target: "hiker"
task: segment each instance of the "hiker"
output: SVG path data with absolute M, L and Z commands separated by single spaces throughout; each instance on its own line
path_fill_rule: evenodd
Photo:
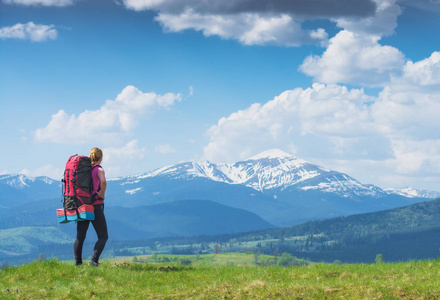
M 104 213 L 104 203 L 106 187 L 106 181 L 104 169 L 100 165 L 103 157 L 102 150 L 98 148 L 93 148 L 90 152 L 90 157 L 92 165 L 92 174 L 93 186 L 92 197 L 97 200 L 93 202 L 95 218 L 93 221 L 87 220 L 77 222 L 77 236 L 74 245 L 74 252 L 76 265 L 82 265 L 82 250 L 87 231 L 91 222 L 95 230 L 98 237 L 98 240 L 95 245 L 93 255 L 89 264 L 93 266 L 98 266 L 99 262 L 99 258 L 103 250 L 108 239 L 108 235 L 106 219 Z

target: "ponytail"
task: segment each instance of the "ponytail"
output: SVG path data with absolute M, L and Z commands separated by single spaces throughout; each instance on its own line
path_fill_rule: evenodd
M 90 158 L 92 163 L 97 163 L 103 156 L 102 150 L 96 147 L 92 149 L 91 148 L 90 154 Z

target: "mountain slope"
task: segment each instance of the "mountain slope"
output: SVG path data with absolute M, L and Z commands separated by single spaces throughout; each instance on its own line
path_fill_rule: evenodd
M 164 203 L 148 206 L 140 206 L 132 208 L 114 207 L 105 207 L 105 212 L 111 239 L 138 239 L 165 236 L 183 236 L 231 233 L 255 230 L 275 227 L 255 214 L 244 210 L 229 207 L 212 201 L 202 200 L 180 200 L 182 201 Z M 73 235 L 75 231 L 74 223 L 58 224 L 56 217 L 56 209 L 61 207 L 61 203 L 55 200 L 41 200 L 33 208 L 26 205 L 16 208 L 4 209 L 2 218 L 0 220 L 0 229 L 9 229 L 28 226 L 43 227 L 57 227 L 64 232 Z
M 131 234 L 131 232 L 126 230 L 123 232 L 118 231 L 121 235 L 118 239 L 138 239 L 154 237 L 173 236 L 183 236 L 206 235 L 242 232 L 270 228 L 275 227 L 254 214 L 244 210 L 232 208 L 215 202 L 203 200 L 181 200 L 183 201 L 171 202 L 142 207 L 132 208 L 109 208 L 106 212 L 106 216 L 109 221 L 109 231 L 117 232 L 117 227 L 113 228 L 112 224 L 116 220 L 137 231 L 141 231 L 142 233 Z

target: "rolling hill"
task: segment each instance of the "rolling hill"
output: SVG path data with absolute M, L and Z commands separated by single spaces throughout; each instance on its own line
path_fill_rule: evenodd
M 289 227 L 277 228 L 237 234 L 205 237 L 201 238 L 207 242 L 217 242 L 234 245 L 236 251 L 241 249 L 237 246 L 246 247 L 254 245 L 253 250 L 268 254 L 287 252 L 301 258 L 305 258 L 315 261 L 324 261 L 331 262 L 335 260 L 352 263 L 365 262 L 369 263 L 374 262 L 377 254 L 382 254 L 386 261 L 404 261 L 414 259 L 433 259 L 440 256 L 440 199 L 437 199 L 404 207 L 376 212 L 309 222 Z M 199 242 L 196 238 L 190 239 L 169 239 L 168 243 L 175 244 L 189 244 Z

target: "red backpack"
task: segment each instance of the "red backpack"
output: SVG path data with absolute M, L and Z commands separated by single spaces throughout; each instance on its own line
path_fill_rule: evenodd
M 92 204 L 94 201 L 92 193 L 93 189 L 92 170 L 92 166 L 90 158 L 88 156 L 72 155 L 67 161 L 64 173 L 64 178 L 62 181 L 64 184 L 64 198 L 63 207 L 67 210 L 75 210 L 82 205 L 87 204 Z

